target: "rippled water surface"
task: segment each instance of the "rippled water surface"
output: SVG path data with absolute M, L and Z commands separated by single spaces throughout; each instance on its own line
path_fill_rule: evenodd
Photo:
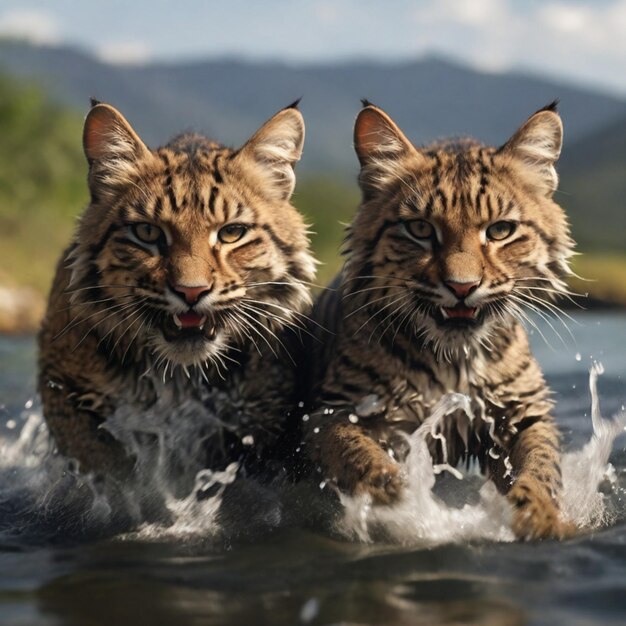
M 607 468 L 596 448 L 570 454 L 573 514 L 602 511 L 604 521 L 595 531 L 564 542 L 524 544 L 509 541 L 506 507 L 496 495 L 479 491 L 480 479 L 468 475 L 461 481 L 446 475 L 437 487 L 438 498 L 417 499 L 382 522 L 394 544 L 372 536 L 367 525 L 370 513 L 356 502 L 346 502 L 350 515 L 339 523 L 340 512 L 326 510 L 315 494 L 302 488 L 282 493 L 245 484 L 226 498 L 229 512 L 220 518 L 221 495 L 200 503 L 182 498 L 169 502 L 174 525 L 146 524 L 134 529 L 123 524 L 113 537 L 110 513 L 93 488 L 61 470 L 60 459 L 41 466 L 47 443 L 32 396 L 35 380 L 35 352 L 33 339 L 0 339 L 0 557 L 0 624 L 47 624 L 337 624 L 626 624 L 626 504 L 623 496 L 626 483 L 626 437 L 614 440 L 607 475 L 592 491 L 583 484 L 592 473 Z M 589 370 L 594 361 L 603 362 L 605 373 L 597 380 L 602 413 L 606 418 L 621 412 L 626 401 L 626 315 L 582 314 L 571 327 L 576 343 L 562 332 L 565 347 L 549 328 L 542 329 L 552 348 L 534 334 L 535 351 L 557 396 L 557 416 L 568 452 L 582 449 L 592 436 Z M 342 539 L 319 520 L 331 518 L 338 529 L 349 525 L 362 541 Z M 464 506 L 453 502 L 460 483 L 472 495 Z M 230 477 L 209 477 L 226 489 Z M 432 475 L 416 467 L 414 479 Z M 416 492 L 429 495 L 428 486 L 416 485 Z

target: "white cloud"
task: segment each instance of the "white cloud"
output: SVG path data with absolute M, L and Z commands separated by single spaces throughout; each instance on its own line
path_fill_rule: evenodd
M 139 41 L 127 41 L 125 42 L 113 42 L 105 44 L 99 47 L 96 52 L 99 59 L 107 63 L 123 65 L 139 65 L 147 63 L 152 58 L 152 53 L 150 48 L 146 43 Z
M 414 49 L 420 52 L 436 51 L 469 61 L 486 70 L 504 70 L 513 67 L 525 67 L 570 79 L 582 80 L 599 84 L 610 84 L 619 91 L 626 93 L 626 0 L 612 0 L 584 5 L 558 0 L 523 5 L 512 0 L 477 0 L 470 2 L 455 0 L 431 1 L 412 13 L 415 26 Z
M 14 9 L 0 14 L 0 36 L 13 37 L 26 40 L 36 44 L 58 44 L 61 40 L 61 32 L 57 20 L 51 15 L 45 11 L 33 10 L 26 10 Z
M 551 3 L 543 6 L 539 9 L 538 14 L 539 19 L 546 26 L 556 32 L 571 33 L 577 33 L 584 32 L 586 25 L 593 21 L 593 12 L 585 7 L 568 5 L 560 3 Z
M 626 95 L 626 0 L 438 0 L 396 0 L 387 3 L 374 0 L 307 0 L 303 2 L 232 0 L 227 3 L 208 3 L 203 0 L 186 0 L 185 11 L 169 0 L 144 0 L 108 2 L 28 0 L 28 6 L 41 5 L 41 11 L 20 9 L 27 0 L 0 0 L 0 34 L 26 37 L 39 43 L 64 41 L 95 50 L 101 59 L 114 63 L 144 63 L 155 58 L 176 60 L 184 57 L 235 56 L 282 59 L 291 63 L 365 57 L 382 60 L 406 58 L 436 52 L 492 72 L 516 68 L 607 88 Z M 123 21 L 118 10 L 111 10 L 112 3 L 123 9 Z
M 313 5 L 312 8 L 314 14 L 321 22 L 330 23 L 334 23 L 338 20 L 340 13 L 339 8 L 336 3 L 324 0 Z

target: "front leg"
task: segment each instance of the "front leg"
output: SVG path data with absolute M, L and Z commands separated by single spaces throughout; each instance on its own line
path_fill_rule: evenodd
M 350 422 L 346 423 L 336 416 L 331 416 L 324 420 L 316 420 L 309 430 L 307 440 L 312 449 L 313 460 L 322 468 L 324 475 L 335 482 L 339 488 L 350 494 L 368 493 L 376 504 L 390 504 L 397 500 L 401 492 L 403 485 L 400 465 L 391 459 L 387 453 L 363 428 Z
M 71 391 L 67 385 L 42 386 L 41 393 L 45 420 L 59 450 L 64 455 L 77 461 L 82 474 L 93 473 L 103 476 L 110 476 L 120 480 L 127 480 L 133 470 L 134 462 L 125 452 L 121 443 L 105 430 L 99 427 L 104 420 L 97 413 L 79 408 L 76 404 Z
M 573 534 L 574 526 L 561 520 L 559 504 L 562 488 L 560 460 L 560 445 L 558 431 L 552 422 L 544 419 L 536 422 L 521 431 L 514 442 L 509 455 L 512 468 L 513 482 L 507 494 L 508 499 L 514 507 L 513 530 L 517 538 L 525 540 L 555 538 L 562 539 Z

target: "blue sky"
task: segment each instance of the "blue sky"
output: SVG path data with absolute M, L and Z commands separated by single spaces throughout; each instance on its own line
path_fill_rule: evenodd
M 240 56 L 253 59 L 278 59 L 291 63 L 341 60 L 363 57 L 381 60 L 409 58 L 435 52 L 489 71 L 502 71 L 512 67 L 597 87 L 626 96 L 626 0 L 379 0 L 197 0 L 81 0 L 0 0 L 0 34 L 26 37 L 38 43 L 70 43 L 92 51 L 104 60 L 120 63 L 228 56 Z

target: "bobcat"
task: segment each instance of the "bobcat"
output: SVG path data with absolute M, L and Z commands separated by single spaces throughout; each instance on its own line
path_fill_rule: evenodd
M 193 400 L 206 409 L 221 427 L 216 433 L 198 432 L 206 452 L 204 463 L 225 465 L 248 451 L 254 459 L 275 444 L 293 394 L 294 373 L 287 354 L 298 337 L 303 313 L 311 305 L 308 284 L 315 272 L 304 221 L 289 201 L 295 185 L 293 166 L 301 157 L 305 125 L 296 103 L 273 116 L 238 150 L 230 149 L 197 134 L 184 134 L 158 150 L 149 149 L 121 114 L 109 104 L 93 103 L 84 125 L 84 149 L 89 165 L 88 182 L 91 200 L 80 220 L 73 240 L 58 265 L 39 339 L 39 385 L 45 418 L 60 452 L 76 460 L 80 471 L 123 478 L 132 473 L 137 459 L 106 421 L 122 411 L 142 431 L 142 414 L 159 404 L 176 428 L 176 420 L 184 421 L 180 406 Z
M 558 517 L 561 482 L 559 436 L 550 414 L 553 404 L 541 371 L 531 354 L 522 321 L 527 317 L 525 308 L 551 307 L 550 298 L 563 292 L 573 246 L 565 214 L 552 198 L 558 182 L 554 166 L 562 146 L 562 124 L 554 104 L 537 112 L 499 149 L 470 140 L 444 142 L 416 149 L 385 112 L 366 102 L 355 123 L 355 147 L 361 166 L 362 202 L 346 237 L 346 265 L 336 281 L 337 291 L 326 291 L 315 305 L 313 317 L 336 334 L 317 355 L 306 441 L 312 458 L 326 477 L 348 493 L 367 492 L 379 504 L 393 503 L 405 488 L 399 462 L 406 452 L 405 434 L 415 430 L 444 393 L 455 391 L 469 395 L 476 418 L 472 422 L 457 414 L 445 429 L 447 461 L 452 465 L 474 457 L 515 507 L 513 528 L 519 538 L 562 537 L 569 529 Z M 429 440 L 432 457 L 442 463 L 444 452 L 440 439 Z

